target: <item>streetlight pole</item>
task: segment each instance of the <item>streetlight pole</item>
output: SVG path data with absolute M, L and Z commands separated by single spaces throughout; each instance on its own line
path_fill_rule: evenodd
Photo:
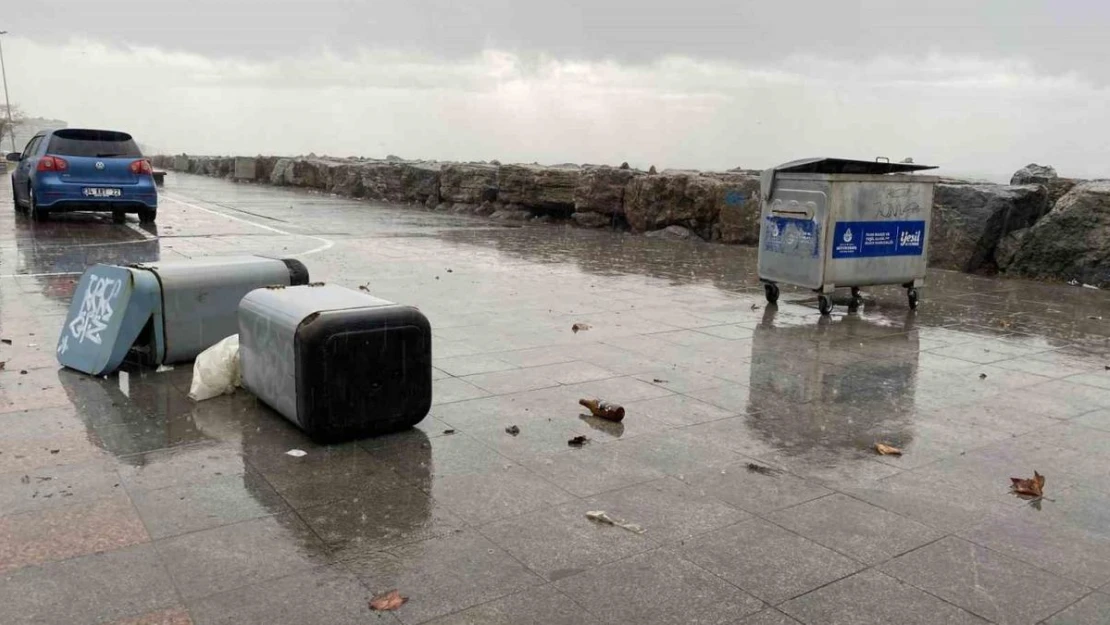
M 7 115 L 8 128 L 11 147 L 11 151 L 15 153 L 16 149 L 14 138 L 14 127 L 12 117 L 10 100 L 8 94 L 8 89 L 6 79 L 6 68 L 4 64 L 2 46 L 2 40 L 0 40 L 0 75 L 2 75 Z M 8 31 L 0 31 L 0 36 L 6 35 Z M 1 142 L 3 137 L 0 137 Z

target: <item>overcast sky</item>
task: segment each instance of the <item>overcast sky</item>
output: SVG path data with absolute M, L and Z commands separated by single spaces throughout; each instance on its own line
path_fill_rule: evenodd
M 73 126 L 108 126 L 129 130 L 144 143 L 167 151 L 199 153 L 305 153 L 447 159 L 630 163 L 641 166 L 717 168 L 760 167 L 811 155 L 912 157 L 957 172 L 1002 178 L 1029 161 L 1054 164 L 1062 175 L 1109 176 L 1110 161 L 1105 138 L 1110 130 L 1110 2 L 823 0 L 786 2 L 614 0 L 528 2 L 524 0 L 412 0 L 381 2 L 350 0 L 181 0 L 177 2 L 55 0 L 17 3 L 18 11 L 0 9 L 11 98 L 29 114 L 63 119 Z

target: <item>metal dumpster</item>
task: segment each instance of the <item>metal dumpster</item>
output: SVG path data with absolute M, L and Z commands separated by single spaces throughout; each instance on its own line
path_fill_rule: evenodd
M 101 264 L 87 269 L 76 287 L 56 350 L 59 362 L 64 366 L 93 375 L 105 375 L 117 369 L 130 353 L 142 364 L 155 365 L 189 361 L 215 343 L 238 332 L 238 307 L 240 299 L 250 291 L 265 286 L 307 284 L 309 276 L 304 264 L 292 259 L 274 259 L 255 256 L 205 258 L 175 262 L 138 264 L 127 267 Z
M 906 287 L 910 308 L 916 308 L 919 288 L 924 282 L 935 177 L 908 174 L 936 167 L 916 164 L 824 158 L 793 161 L 763 172 L 761 179 L 762 202 L 758 270 L 769 303 L 777 303 L 780 282 L 816 290 L 821 314 L 828 315 L 832 309 L 831 293 L 838 287 L 851 287 L 852 295 L 849 311 L 857 309 L 860 303 L 859 287 L 894 283 Z
M 317 285 L 257 289 L 246 295 L 239 306 L 240 361 L 243 386 L 319 442 L 337 442 L 401 430 L 417 424 L 427 415 L 432 403 L 432 340 L 430 322 L 418 310 L 337 286 Z

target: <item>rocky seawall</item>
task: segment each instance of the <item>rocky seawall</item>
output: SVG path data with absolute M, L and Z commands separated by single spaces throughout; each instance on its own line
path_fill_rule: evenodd
M 347 197 L 418 206 L 428 210 L 482 216 L 502 221 L 569 220 L 581 227 L 620 229 L 659 237 L 738 244 L 759 243 L 759 171 L 737 169 L 718 173 L 686 170 L 642 171 L 627 166 L 503 164 L 497 162 L 449 163 L 396 159 L 336 159 L 324 157 L 217 157 L 177 155 L 153 157 L 156 168 L 251 182 L 304 188 Z M 1009 185 L 974 183 L 944 178 L 936 187 L 929 247 L 930 266 L 976 273 L 1007 273 L 1022 276 L 1110 286 L 1110 182 L 1060 178 L 1051 167 L 1030 165 L 1017 172 Z

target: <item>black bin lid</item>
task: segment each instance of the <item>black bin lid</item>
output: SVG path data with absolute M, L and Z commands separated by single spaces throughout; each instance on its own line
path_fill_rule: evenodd
M 882 161 L 870 161 L 820 157 L 793 161 L 782 164 L 773 169 L 777 172 L 831 174 L 884 174 L 901 173 L 933 169 L 938 166 L 925 165 L 910 163 L 894 163 Z

